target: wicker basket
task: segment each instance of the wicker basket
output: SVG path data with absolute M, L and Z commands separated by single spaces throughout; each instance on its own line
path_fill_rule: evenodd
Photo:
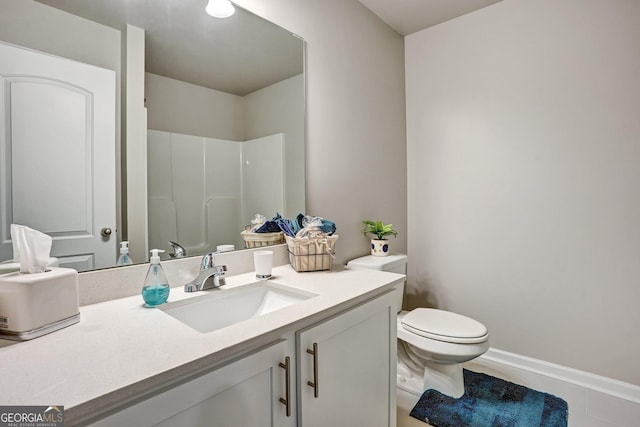
M 245 230 L 241 232 L 241 236 L 245 242 L 245 248 L 254 248 L 285 243 L 284 234 L 283 232 L 263 233 L 256 233 L 250 232 Z
M 334 256 L 334 247 L 339 235 L 335 235 L 324 238 L 293 238 L 285 236 L 288 248 L 290 263 L 294 270 L 300 272 L 330 270 L 332 267 Z

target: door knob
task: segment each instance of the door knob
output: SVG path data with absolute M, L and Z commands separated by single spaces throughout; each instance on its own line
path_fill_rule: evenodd
M 101 230 L 100 234 L 105 238 L 109 238 L 112 233 L 112 232 L 111 228 L 107 227 L 103 227 Z

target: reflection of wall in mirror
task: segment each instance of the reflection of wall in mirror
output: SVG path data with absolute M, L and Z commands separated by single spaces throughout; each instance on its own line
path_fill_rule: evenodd
M 285 136 L 285 206 L 283 215 L 292 218 L 301 212 L 305 212 L 305 126 L 304 79 L 303 75 L 298 75 L 249 94 L 244 97 L 245 134 L 243 139 L 248 140 L 283 132 Z
M 70 14 L 49 6 L 33 1 L 0 0 L 0 40 L 40 51 L 113 70 L 120 76 L 121 60 L 121 32 L 113 28 Z M 118 78 L 118 94 L 120 79 Z
M 284 134 L 284 178 L 285 186 L 284 207 L 279 211 L 283 216 L 292 217 L 305 210 L 304 129 L 304 81 L 302 75 L 292 77 L 242 97 L 149 73 L 146 73 L 145 80 L 149 128 L 172 133 L 238 141 L 252 140 L 279 133 Z M 160 244 L 168 239 L 152 235 L 151 229 L 158 230 L 162 228 L 151 223 L 160 221 L 150 212 L 150 242 L 156 241 Z M 244 212 L 240 207 L 238 220 L 242 226 L 257 212 Z M 256 204 L 247 200 L 241 205 L 250 210 Z M 227 177 L 220 179 L 232 186 L 231 178 Z M 211 161 L 206 171 L 210 172 L 209 167 L 220 169 Z M 263 215 L 269 216 L 276 213 L 262 210 Z M 149 183 L 154 179 L 149 171 Z M 149 165 L 156 161 L 149 159 Z M 190 252 L 196 254 L 203 252 Z

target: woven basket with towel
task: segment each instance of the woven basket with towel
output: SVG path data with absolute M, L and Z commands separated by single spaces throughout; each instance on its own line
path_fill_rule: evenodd
M 331 270 L 334 257 L 334 247 L 339 235 L 334 235 L 323 237 L 301 237 L 293 238 L 289 236 L 285 236 L 288 248 L 290 264 L 296 272 Z
M 247 230 L 241 232 L 241 235 L 245 243 L 245 248 L 254 248 L 285 243 L 284 236 L 284 232 L 259 233 L 251 232 Z

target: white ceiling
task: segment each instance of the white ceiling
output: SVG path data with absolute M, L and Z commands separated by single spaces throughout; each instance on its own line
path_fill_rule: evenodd
M 400 34 L 404 36 L 485 7 L 502 0 L 358 0 Z

